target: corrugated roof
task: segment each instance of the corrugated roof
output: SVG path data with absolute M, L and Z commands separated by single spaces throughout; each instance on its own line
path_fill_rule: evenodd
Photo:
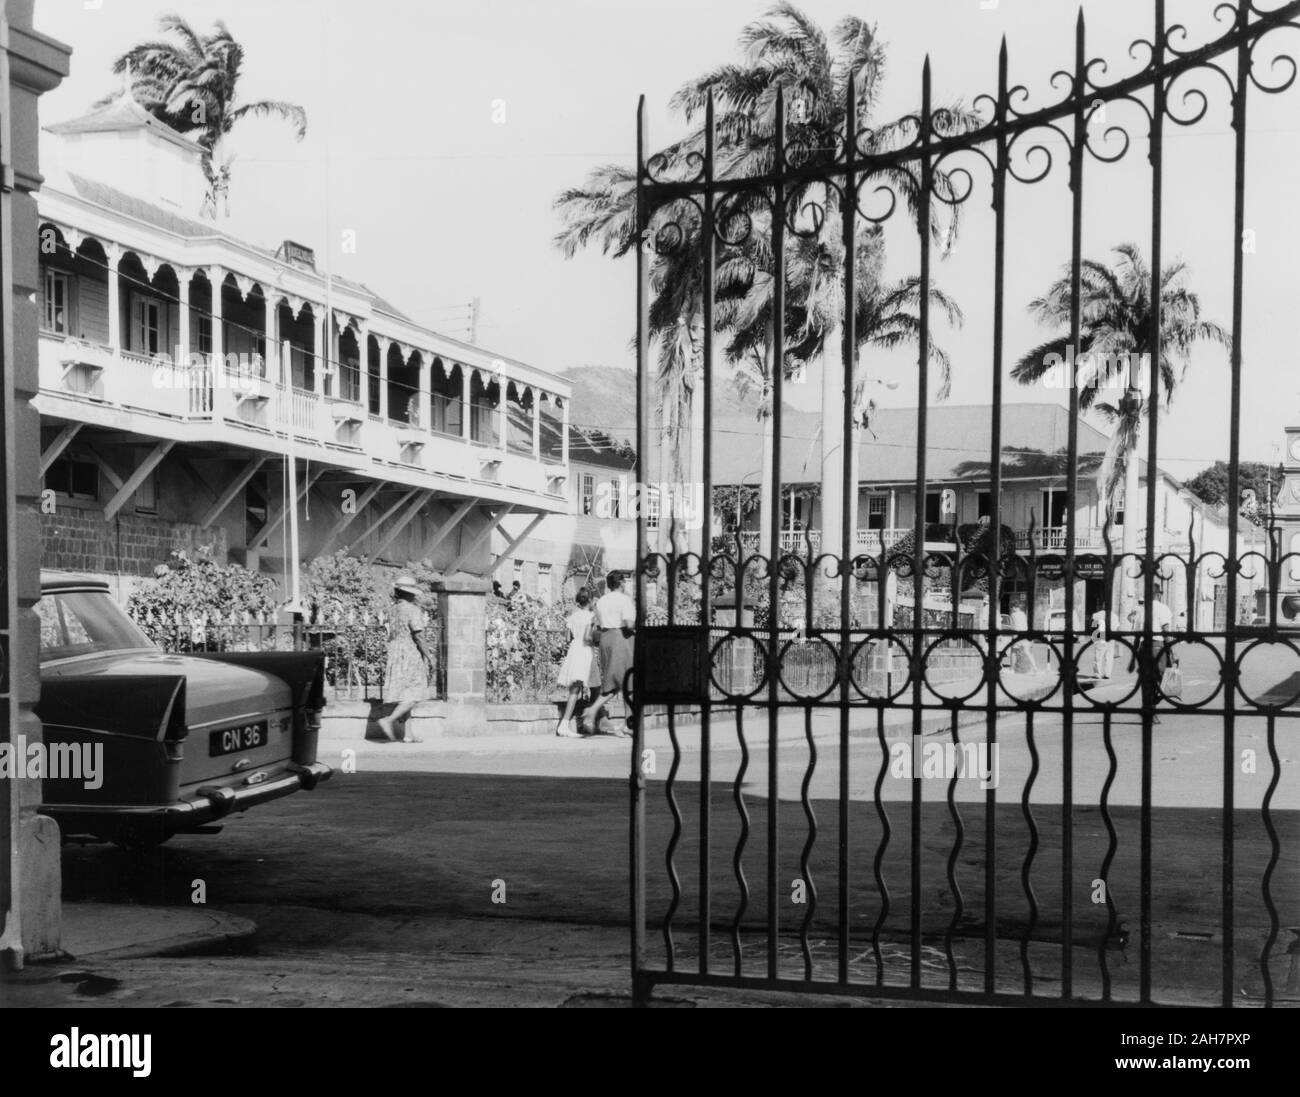
M 987 479 L 989 473 L 992 413 L 991 405 L 938 406 L 927 409 L 926 479 L 932 482 Z M 1005 475 L 1054 475 L 1049 463 L 1032 460 L 1039 455 L 1053 456 L 1067 449 L 1069 409 L 1055 404 L 1007 404 L 1001 412 Z M 861 431 L 860 480 L 910 483 L 916 476 L 916 408 L 879 409 L 873 416 L 869 430 Z M 752 417 L 727 417 L 716 421 L 713 454 L 713 479 L 716 484 L 759 483 L 761 464 L 761 425 Z M 782 480 L 788 484 L 820 481 L 821 441 L 821 415 L 787 410 L 782 417 Z M 1109 443 L 1106 435 L 1081 419 L 1078 430 L 1079 455 L 1099 457 Z

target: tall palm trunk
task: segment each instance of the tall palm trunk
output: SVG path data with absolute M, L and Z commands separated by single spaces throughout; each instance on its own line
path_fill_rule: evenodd
M 1132 446 L 1125 456 L 1125 496 L 1124 521 L 1122 529 L 1121 550 L 1125 557 L 1125 564 L 1122 575 L 1120 612 L 1122 625 L 1126 623 L 1124 619 L 1135 606 L 1136 567 L 1131 555 L 1137 551 L 1137 536 L 1140 522 L 1145 522 L 1145 505 L 1140 505 L 1139 450 L 1141 429 L 1135 433 Z
M 822 355 L 821 430 L 822 436 L 819 503 L 821 538 L 821 551 L 838 556 L 841 552 L 842 532 L 849 517 L 843 507 L 843 429 L 844 373 L 841 349 L 841 329 L 837 326 L 827 334 Z
M 759 511 L 759 538 L 758 553 L 764 556 L 770 555 L 770 541 L 775 517 L 771 493 L 773 470 L 772 465 L 774 449 L 774 417 L 769 411 L 762 419 L 761 465 Z

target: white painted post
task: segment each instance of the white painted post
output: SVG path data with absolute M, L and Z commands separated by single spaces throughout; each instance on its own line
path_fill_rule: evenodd
M 461 367 L 462 379 L 462 414 L 461 418 L 462 440 L 469 442 L 472 438 L 472 417 L 473 413 L 472 398 L 472 370 L 462 363 Z
M 120 289 L 118 270 L 122 252 L 120 246 L 111 243 L 104 246 L 107 261 L 108 283 L 108 339 L 110 347 L 114 352 L 122 350 Z
M 379 417 L 386 421 L 389 416 L 388 371 L 388 351 L 391 340 L 386 337 L 377 336 L 377 341 L 379 353 Z
M 224 275 L 220 267 L 213 266 L 208 268 L 208 278 L 211 289 L 212 332 L 211 345 L 216 368 L 224 369 L 224 353 L 223 289 Z

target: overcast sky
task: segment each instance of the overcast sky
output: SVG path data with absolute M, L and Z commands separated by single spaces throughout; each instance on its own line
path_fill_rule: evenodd
M 300 144 L 278 123 L 253 121 L 236 135 L 230 231 L 262 244 L 293 238 L 318 248 L 318 266 L 331 239 L 333 272 L 365 283 L 433 328 L 474 297 L 483 299 L 479 342 L 545 368 L 633 364 L 634 270 L 593 253 L 567 262 L 554 247 L 553 197 L 602 162 L 632 162 L 637 96 L 646 94 L 654 145 L 680 135 L 682 123 L 666 111 L 671 92 L 694 75 L 737 56 L 737 32 L 767 7 L 749 0 L 458 2 L 299 0 L 37 0 L 37 26 L 73 46 L 72 75 L 42 102 L 43 122 L 66 120 L 118 85 L 110 61 L 133 42 L 152 36 L 158 13 L 175 10 L 204 30 L 219 16 L 247 49 L 242 98 L 287 98 L 307 108 L 310 134 Z M 1300 226 L 1295 187 L 1300 158 L 1297 88 L 1282 96 L 1251 95 L 1246 224 L 1255 235 L 1246 270 L 1242 454 L 1269 460 L 1286 424 L 1300 424 Z M 1038 0 L 932 0 L 886 3 L 811 0 L 803 6 L 827 28 L 849 12 L 877 22 L 890 59 L 879 119 L 906 113 L 919 105 L 921 61 L 930 53 L 937 101 L 995 91 L 998 41 L 1007 35 L 1012 82 L 1028 86 L 1031 105 L 1051 101 L 1050 73 L 1072 63 L 1076 5 Z M 1228 326 L 1231 320 L 1232 150 L 1225 85 L 1208 76 L 1209 113 L 1195 129 L 1166 126 L 1165 257 L 1187 259 L 1208 316 Z M 1027 318 L 1024 306 L 1069 260 L 1069 192 L 1060 152 L 1048 180 L 1010 189 L 1006 346 L 1009 361 L 1047 336 Z M 935 265 L 935 280 L 962 305 L 967 319 L 961 331 L 935 330 L 954 363 L 953 403 L 987 402 L 990 391 L 992 217 L 981 178 L 952 257 Z M 1228 373 L 1226 353 L 1210 346 L 1197 352 L 1161 434 L 1162 464 L 1186 477 L 1228 451 Z M 1099 258 L 1124 239 L 1150 248 L 1150 178 L 1144 120 L 1130 126 L 1134 146 L 1118 165 L 1089 160 L 1085 184 L 1084 254 Z M 1127 0 L 1086 2 L 1089 56 L 1106 56 L 1115 76 L 1126 70 L 1128 42 L 1150 34 L 1148 5 Z M 880 393 L 878 403 L 914 404 L 914 359 L 894 354 L 871 367 L 899 387 Z M 1170 19 L 1188 24 L 1190 45 L 1212 34 L 1212 0 L 1169 0 Z M 915 233 L 897 217 L 890 227 L 890 274 L 902 276 L 916 270 Z M 1008 400 L 1056 400 L 1060 393 L 1008 387 Z M 357 253 L 343 255 L 338 243 L 345 228 L 356 233 Z M 1297 48 L 1297 35 L 1278 33 L 1272 50 Z

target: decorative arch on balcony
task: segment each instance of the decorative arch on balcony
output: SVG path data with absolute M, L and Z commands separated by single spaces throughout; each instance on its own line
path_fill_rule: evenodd
M 436 355 L 432 360 L 430 372 L 431 404 L 431 428 L 434 432 L 457 437 L 461 436 L 464 428 L 464 369 L 459 363 L 446 361 Z
M 360 332 L 359 327 L 354 319 L 349 317 L 338 338 L 338 359 L 336 381 L 332 393 L 334 398 L 354 403 L 362 403 L 363 391 L 361 382 L 363 357 L 362 348 L 366 341 Z
M 313 305 L 293 295 L 277 294 L 275 298 L 276 308 L 276 324 L 272 332 L 277 341 L 277 350 L 283 351 L 283 343 L 288 343 L 288 360 L 282 364 L 283 379 L 298 391 L 315 392 L 317 383 L 317 371 L 320 365 L 317 355 L 317 338 L 318 322 Z
M 474 367 L 471 376 L 471 441 L 498 446 L 500 442 L 498 419 L 498 409 L 504 396 L 501 378 Z
M 39 325 L 42 332 L 104 346 L 109 345 L 108 306 L 108 258 L 104 246 L 98 239 L 50 221 L 41 221 L 38 230 L 38 253 L 40 268 L 40 282 L 38 287 Z
M 506 393 L 507 403 L 507 449 L 511 452 L 532 455 L 534 417 L 537 410 L 537 400 L 531 387 L 510 380 L 507 385 Z
M 539 455 L 542 461 L 558 463 L 564 460 L 565 402 L 563 397 L 543 391 L 539 391 L 537 412 L 539 419 Z
M 394 341 L 389 344 L 387 352 L 388 416 L 390 420 L 411 425 L 419 425 L 420 385 L 420 353 L 408 345 Z
M 246 359 L 255 366 L 257 375 L 267 377 L 268 349 L 266 345 L 268 330 L 268 300 L 261 284 L 230 271 L 224 271 L 220 288 L 222 309 L 223 345 L 228 361 L 230 355 L 236 355 L 242 361 Z M 273 341 L 277 336 L 273 323 L 269 333 Z

